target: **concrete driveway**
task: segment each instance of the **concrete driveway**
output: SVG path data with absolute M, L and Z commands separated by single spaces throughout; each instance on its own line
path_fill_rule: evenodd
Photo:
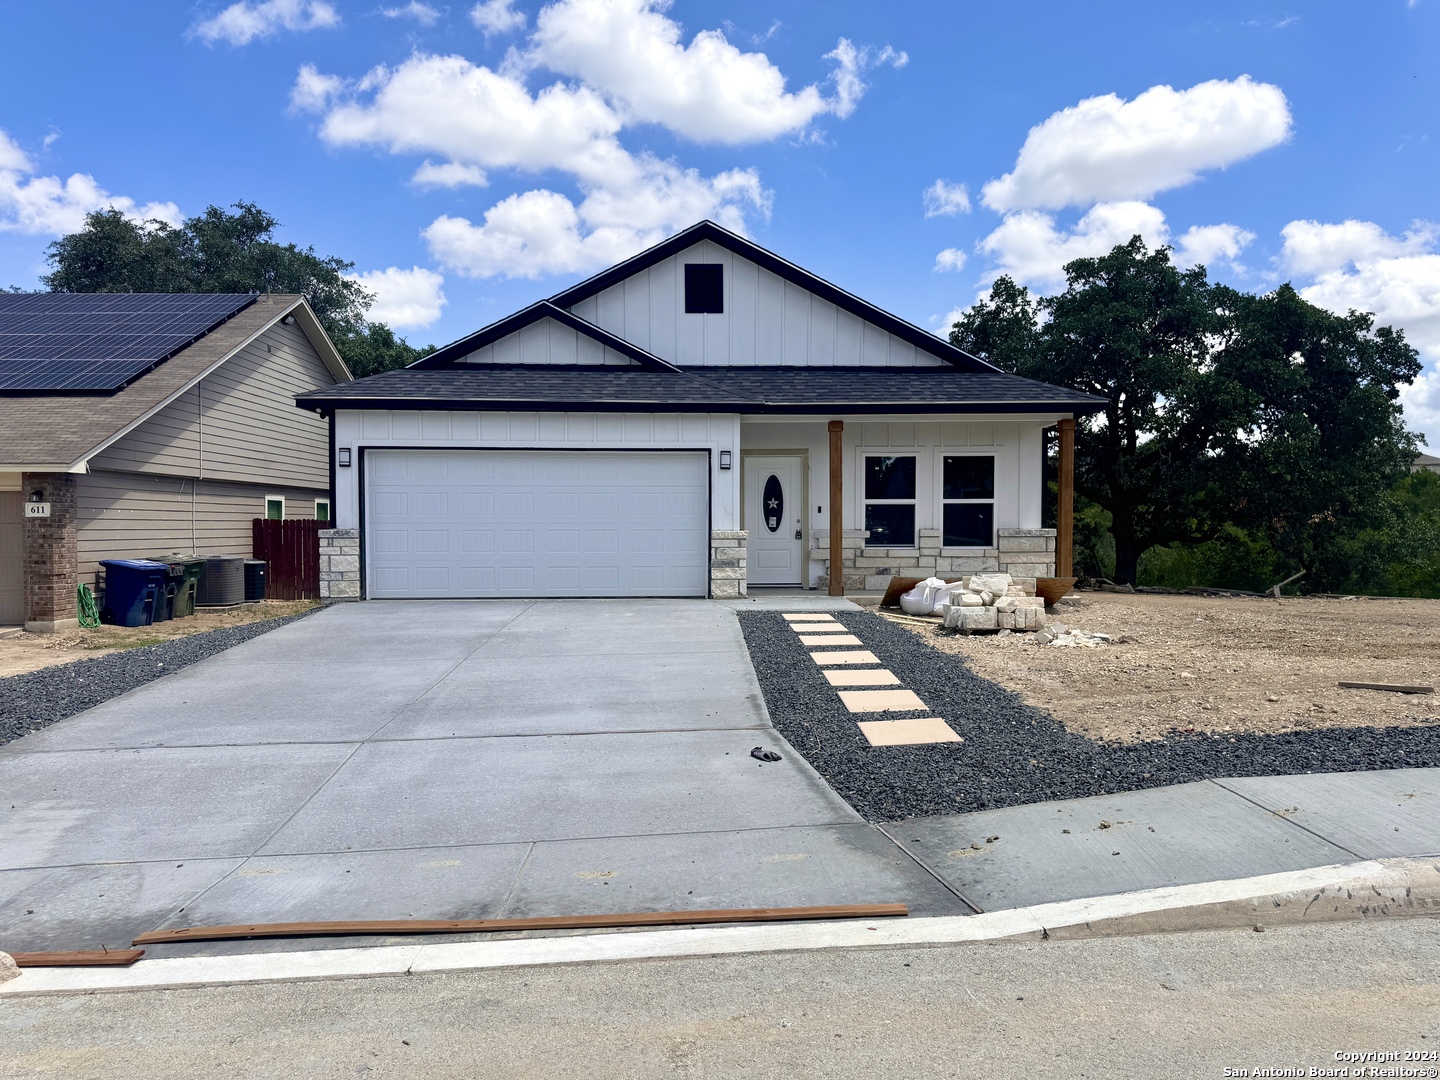
M 771 728 L 733 610 L 705 601 L 590 601 L 582 602 L 373 602 L 332 607 L 0 748 L 0 950 L 120 946 L 138 931 L 187 925 L 380 918 L 474 918 L 670 909 L 905 901 L 919 914 L 967 910 L 884 835 L 864 823 Z M 748 755 L 756 744 L 780 750 L 782 762 L 762 765 Z M 182 951 L 235 951 L 237 943 L 214 943 Z M 294 947 L 255 942 L 244 949 Z

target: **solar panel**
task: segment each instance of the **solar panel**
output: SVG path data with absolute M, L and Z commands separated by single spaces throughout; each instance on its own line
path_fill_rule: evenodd
M 114 392 L 255 302 L 256 294 L 0 293 L 0 393 L 70 392 Z

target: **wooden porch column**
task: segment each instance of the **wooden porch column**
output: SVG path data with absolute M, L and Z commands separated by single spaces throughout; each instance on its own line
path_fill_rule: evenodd
M 1059 420 L 1057 426 L 1059 439 L 1058 458 L 1058 495 L 1056 551 L 1056 576 L 1064 578 L 1073 576 L 1074 459 L 1076 421 L 1072 418 Z
M 844 596 L 843 537 L 843 450 L 842 443 L 843 421 L 833 420 L 828 424 L 829 438 L 829 499 L 830 503 L 829 522 L 829 580 L 828 595 L 835 596 Z

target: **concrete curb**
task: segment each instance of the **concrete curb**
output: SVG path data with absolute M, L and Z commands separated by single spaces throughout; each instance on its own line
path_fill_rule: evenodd
M 720 926 L 578 936 L 426 944 L 213 957 L 179 957 L 142 960 L 128 968 L 32 968 L 0 986 L 0 997 L 209 986 L 262 982 L 387 976 L 506 967 L 835 948 L 963 944 L 1021 939 L 1070 938 L 1254 925 L 1259 927 L 1343 919 L 1440 915 L 1440 858 L 1374 860 L 1240 879 L 1161 888 L 966 916 L 836 922 Z

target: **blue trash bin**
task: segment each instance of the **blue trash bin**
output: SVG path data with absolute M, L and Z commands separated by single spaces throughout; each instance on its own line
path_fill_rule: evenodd
M 129 627 L 149 625 L 159 617 L 165 617 L 160 610 L 169 576 L 168 564 L 146 560 L 102 560 L 100 564 L 106 571 L 105 597 L 101 617 L 103 622 Z

